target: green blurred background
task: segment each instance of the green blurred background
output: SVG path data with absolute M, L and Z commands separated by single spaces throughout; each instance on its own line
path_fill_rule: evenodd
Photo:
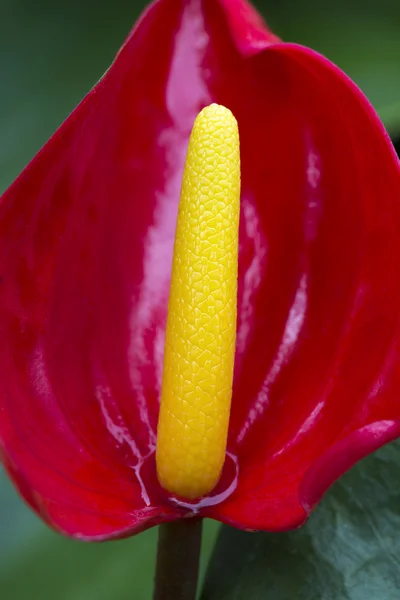
M 145 4 L 144 0 L 70 0 L 65 2 L 50 0 L 0 0 L 0 192 L 4 190 L 50 135 L 104 72 Z M 150 599 L 155 553 L 156 531 L 152 530 L 129 540 L 98 545 L 86 545 L 61 538 L 46 528 L 21 502 L 8 482 L 4 473 L 0 470 L 0 599 L 5 600 L 27 600 L 32 598 L 70 600 L 106 600 Z M 361 87 L 377 109 L 394 139 L 400 140 L 400 0 L 257 0 L 256 4 L 276 33 L 286 40 L 306 44 L 323 53 L 345 70 Z M 203 560 L 204 569 L 219 526 L 210 522 L 206 526 Z

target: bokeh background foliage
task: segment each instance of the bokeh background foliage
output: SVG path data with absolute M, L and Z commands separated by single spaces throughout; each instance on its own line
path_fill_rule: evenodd
M 391 600 L 399 597 L 400 505 L 399 446 L 395 444 L 360 464 L 331 490 L 306 527 L 297 532 L 282 535 L 248 534 L 221 528 L 212 563 L 205 580 L 203 599 L 250 599 L 254 598 L 325 600 Z M 144 0 L 0 0 L 0 192 L 5 189 L 34 154 L 104 72 L 145 4 Z M 151 598 L 157 531 L 151 530 L 132 539 L 106 544 L 84 544 L 61 538 L 45 527 L 20 501 L 2 471 L 0 471 L 0 597 L 5 600 L 26 600 L 34 598 L 45 600 L 146 600 Z M 362 88 L 379 112 L 393 138 L 400 139 L 400 1 L 394 0 L 256 0 L 255 4 L 266 17 L 272 29 L 285 40 L 306 44 L 325 54 L 345 70 Z M 203 573 L 219 529 L 217 524 L 208 521 L 205 528 L 202 569 Z

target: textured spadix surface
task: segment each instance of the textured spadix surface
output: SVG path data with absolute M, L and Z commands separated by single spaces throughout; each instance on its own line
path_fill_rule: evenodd
M 228 445 L 229 458 L 218 488 L 199 508 L 200 513 L 244 528 L 277 530 L 299 526 L 330 484 L 354 462 L 399 434 L 399 370 L 400 250 L 399 165 L 383 129 L 365 98 L 341 71 L 309 49 L 279 42 L 245 0 L 160 0 L 149 8 L 129 37 L 108 72 L 1 199 L 0 214 L 0 434 L 3 461 L 25 499 L 53 528 L 87 540 L 127 535 L 154 524 L 190 514 L 192 508 L 172 502 L 157 481 L 154 458 L 172 252 L 181 179 L 190 130 L 200 109 L 215 101 L 234 112 L 240 128 L 242 176 L 236 357 Z
M 196 120 L 190 137 L 183 178 L 174 249 L 170 295 L 168 307 L 160 413 L 157 435 L 157 471 L 160 482 L 166 489 L 186 498 L 197 498 L 210 492 L 218 481 L 224 464 L 231 402 L 236 332 L 240 174 L 239 136 L 236 120 L 230 111 L 223 106 L 212 104 L 201 111 Z

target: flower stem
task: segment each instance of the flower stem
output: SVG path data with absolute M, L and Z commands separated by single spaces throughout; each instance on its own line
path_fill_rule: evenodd
M 195 600 L 196 596 L 202 533 L 202 518 L 187 518 L 169 523 L 162 524 L 159 529 L 157 560 L 155 582 L 154 600 Z

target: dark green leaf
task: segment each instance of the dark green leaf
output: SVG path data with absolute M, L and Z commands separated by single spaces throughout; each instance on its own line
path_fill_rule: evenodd
M 202 600 L 252 600 L 266 598 L 271 600 L 394 600 L 400 597 L 400 445 L 396 443 L 384 448 L 355 467 L 333 486 L 307 524 L 297 531 L 277 534 L 242 532 L 225 526 L 221 529 L 206 577 Z

